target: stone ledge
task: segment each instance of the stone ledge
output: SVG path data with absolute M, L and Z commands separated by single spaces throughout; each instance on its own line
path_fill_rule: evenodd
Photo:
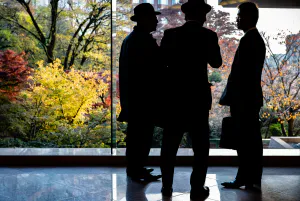
M 0 148 L 0 156 L 125 156 L 126 148 L 117 148 L 112 150 L 109 148 Z M 264 149 L 263 152 L 264 156 L 300 156 L 300 149 Z M 224 149 L 210 149 L 210 156 L 237 156 L 236 150 Z M 190 148 L 180 148 L 178 151 L 177 156 L 193 156 L 193 150 Z M 161 148 L 152 148 L 150 152 L 150 156 L 159 156 Z M 113 154 L 110 153 L 113 152 Z
M 0 154 L 0 165 L 3 166 L 126 166 L 125 148 L 113 149 L 113 155 L 110 155 L 111 149 L 99 149 L 101 148 L 85 149 L 62 148 L 56 149 L 48 148 L 44 149 L 34 148 L 21 149 L 17 148 L 2 148 Z M 300 149 L 282 149 L 278 150 L 274 149 L 264 149 L 264 156 L 263 158 L 264 166 L 277 166 L 281 167 L 286 166 L 300 166 Z M 236 151 L 224 149 L 210 149 L 209 166 L 231 166 L 238 165 L 238 161 Z M 179 149 L 177 157 L 177 165 L 182 166 L 192 166 L 193 154 L 192 149 Z M 151 149 L 151 151 L 147 165 L 160 165 L 160 149 Z

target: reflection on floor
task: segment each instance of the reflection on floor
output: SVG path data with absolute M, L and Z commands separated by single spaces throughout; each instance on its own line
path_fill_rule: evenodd
M 185 201 L 190 200 L 189 195 L 190 187 L 189 185 L 190 167 L 180 167 L 176 168 L 174 182 L 174 191 L 172 199 L 163 199 L 160 192 L 161 186 L 161 182 L 145 183 L 137 183 L 127 179 L 125 172 L 125 168 L 99 167 L 59 167 L 39 168 L 35 167 L 31 168 L 25 167 L 24 168 L 0 167 L 0 201 L 116 201 L 156 201 L 160 200 Z M 300 168 L 265 168 L 262 183 L 262 193 L 253 192 L 242 189 L 233 190 L 221 188 L 220 182 L 232 180 L 236 172 L 236 167 L 210 167 L 208 173 L 206 181 L 206 185 L 210 187 L 210 195 L 207 201 L 300 201 Z M 161 172 L 158 167 L 154 167 L 156 174 Z

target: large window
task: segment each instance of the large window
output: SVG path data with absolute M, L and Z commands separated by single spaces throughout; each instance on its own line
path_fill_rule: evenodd
M 65 1 L 55 0 L 51 1 L 39 0 L 32 1 L 0 0 L 0 147 L 78 148 L 125 148 L 127 124 L 116 121 L 120 111 L 118 79 L 118 63 L 119 53 L 123 39 L 131 32 L 135 23 L 130 20 L 134 6 L 140 1 L 117 0 L 114 30 L 116 34 L 111 34 L 111 0 L 87 0 Z M 264 148 L 294 149 L 300 148 L 300 37 L 300 9 L 288 9 L 260 8 L 260 18 L 257 26 L 266 43 L 267 53 L 262 79 L 262 83 L 264 95 L 264 105 L 260 113 L 261 126 Z M 219 69 L 209 68 L 208 80 L 212 83 L 213 105 L 210 114 L 210 130 L 211 148 L 219 148 L 222 118 L 230 115 L 228 107 L 220 106 L 218 102 L 226 84 L 235 52 L 243 33 L 236 29 L 235 20 L 237 13 L 237 8 L 225 8 L 218 5 L 218 0 L 207 0 L 214 7 L 207 17 L 206 27 L 218 33 L 223 60 L 223 67 Z M 169 0 L 150 0 L 150 4 L 156 2 L 162 14 L 158 16 L 159 22 L 157 30 L 153 35 L 159 44 L 165 29 L 179 26 L 185 23 L 184 16 L 180 11 L 180 6 L 168 6 Z M 161 148 L 162 130 L 158 126 L 154 132 L 153 148 Z M 191 148 L 191 142 L 188 135 L 184 136 L 180 148 Z M 179 4 L 178 0 L 171 0 L 171 4 Z M 111 56 L 111 47 L 115 50 Z M 110 43 L 113 35 L 113 44 Z
M 260 18 L 257 27 L 265 41 L 267 49 L 267 54 L 262 79 L 262 84 L 264 95 L 264 107 L 260 110 L 261 132 L 265 149 L 271 148 L 288 149 L 300 148 L 300 57 L 300 9 L 293 9 L 283 8 L 279 9 L 269 8 L 260 8 Z M 212 109 L 210 112 L 210 134 L 211 148 L 219 148 L 219 144 L 222 118 L 230 115 L 229 108 L 218 104 L 221 95 L 225 87 L 236 49 L 243 34 L 240 30 L 237 30 L 235 21 L 238 9 L 236 8 L 225 8 L 218 5 L 218 0 L 208 0 L 207 2 L 214 7 L 207 17 L 207 21 L 205 27 L 217 32 L 221 49 L 223 60 L 223 67 L 219 69 L 215 69 L 209 68 L 208 80 L 212 83 L 213 103 Z M 161 15 L 158 16 L 159 22 L 157 30 L 153 35 L 159 44 L 165 29 L 179 26 L 185 23 L 184 16 L 181 12 L 179 7 L 161 7 Z M 115 47 L 118 48 L 125 37 L 134 25 L 129 19 L 117 19 L 118 26 Z M 117 122 L 117 130 L 116 134 L 118 147 L 126 147 L 125 137 L 126 135 L 126 124 Z M 161 146 L 162 128 L 156 128 L 153 141 L 153 148 L 158 148 Z M 118 0 L 117 12 L 123 12 L 124 2 L 128 8 L 127 16 L 131 16 L 130 12 L 132 7 L 128 1 Z M 180 146 L 183 148 L 191 148 L 191 142 L 186 134 Z M 118 61 L 114 68 L 118 73 Z M 116 58 L 118 58 L 118 53 L 119 49 L 116 49 Z M 158 4 L 165 4 L 162 0 Z M 118 101 L 116 101 L 117 108 L 119 108 Z M 117 110 L 117 117 L 120 110 Z
M 104 0 L 98 1 L 75 0 L 77 1 L 57 0 L 50 1 L 42 0 L 28 1 L 0 0 L 0 120 L 0 147 L 86 148 L 93 147 L 111 147 L 111 98 L 110 94 L 111 82 L 111 31 L 111 10 L 110 1 Z

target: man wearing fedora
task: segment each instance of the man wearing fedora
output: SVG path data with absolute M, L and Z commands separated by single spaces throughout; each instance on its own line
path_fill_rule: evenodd
M 152 37 L 151 32 L 155 31 L 158 21 L 156 15 L 161 14 L 155 11 L 152 5 L 148 3 L 143 3 L 138 5 L 134 9 L 134 14 L 131 18 L 131 20 L 138 23 L 133 30 L 123 41 L 120 54 L 119 65 L 119 82 L 120 94 L 121 112 L 118 118 L 118 122 L 128 122 L 126 142 L 127 175 L 134 180 L 154 181 L 159 179 L 162 175 L 153 175 L 149 173 L 154 169 L 147 169 L 144 167 L 149 154 L 152 142 L 154 127 L 154 109 L 156 83 L 157 79 L 158 68 L 159 48 L 155 39 Z
M 209 195 L 209 188 L 204 186 L 208 166 L 209 146 L 209 126 L 208 121 L 211 104 L 211 91 L 207 73 L 208 64 L 214 68 L 219 68 L 222 64 L 222 59 L 218 42 L 218 38 L 216 33 L 202 26 L 206 20 L 206 14 L 211 11 L 211 6 L 205 3 L 204 0 L 190 0 L 180 7 L 185 16 L 186 23 L 182 26 L 164 31 L 164 36 L 161 42 L 161 50 L 163 57 L 163 63 L 166 68 L 166 85 L 165 91 L 166 97 L 165 112 L 166 116 L 161 153 L 162 189 L 163 196 L 172 196 L 172 190 L 174 170 L 176 159 L 176 154 L 184 133 L 188 132 L 192 140 L 192 144 L 194 155 L 193 169 L 190 180 L 191 188 L 190 195 L 191 199 L 206 199 Z

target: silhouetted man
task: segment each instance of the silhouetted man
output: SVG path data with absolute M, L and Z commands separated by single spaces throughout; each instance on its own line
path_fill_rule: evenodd
M 234 181 L 221 183 L 223 186 L 229 188 L 238 188 L 242 186 L 246 186 L 246 188 L 251 188 L 255 185 L 261 185 L 262 169 L 262 155 L 263 151 L 259 120 L 259 112 L 262 105 L 263 107 L 263 97 L 261 85 L 261 76 L 265 58 L 266 50 L 264 42 L 256 27 L 259 16 L 259 12 L 256 4 L 249 2 L 240 4 L 238 8 L 237 27 L 244 31 L 245 35 L 242 37 L 233 62 L 231 71 L 227 85 L 227 91 L 223 99 L 220 100 L 220 104 L 230 106 L 231 115 L 234 123 L 234 131 L 237 136 L 238 146 L 237 150 L 239 161 L 239 168 L 236 177 Z
M 135 180 L 139 180 L 141 179 L 149 181 L 157 180 L 161 177 L 160 175 L 154 176 L 149 173 L 154 170 L 144 168 L 146 162 L 148 157 L 152 142 L 154 126 L 153 117 L 153 107 L 155 88 L 155 79 L 159 62 L 157 61 L 159 48 L 155 40 L 150 33 L 156 30 L 156 28 L 158 21 L 156 15 L 160 14 L 159 12 L 155 12 L 151 4 L 147 3 L 138 4 L 134 9 L 134 14 L 131 18 L 132 21 L 137 22 L 137 26 L 135 26 L 133 31 L 125 38 L 122 44 L 120 56 L 119 75 L 121 111 L 117 121 L 128 122 L 126 143 L 127 173 L 128 176 Z
M 190 181 L 191 187 L 191 198 L 206 198 L 209 194 L 209 188 L 204 186 L 207 170 L 207 166 L 209 151 L 209 126 L 208 121 L 211 104 L 211 91 L 207 73 L 207 64 L 209 64 L 214 68 L 219 68 L 222 64 L 222 60 L 218 43 L 218 38 L 216 33 L 202 26 L 206 20 L 206 14 L 211 10 L 211 6 L 205 3 L 204 0 L 190 0 L 181 6 L 181 10 L 185 15 L 186 23 L 182 26 L 164 31 L 164 36 L 161 42 L 161 47 L 163 62 L 166 67 L 165 106 L 165 123 L 161 153 L 161 166 L 163 186 L 162 191 L 163 196 L 171 196 L 172 192 L 173 178 L 177 152 L 184 133 L 188 131 L 192 141 L 192 145 L 194 153 L 194 157 L 193 170 Z

